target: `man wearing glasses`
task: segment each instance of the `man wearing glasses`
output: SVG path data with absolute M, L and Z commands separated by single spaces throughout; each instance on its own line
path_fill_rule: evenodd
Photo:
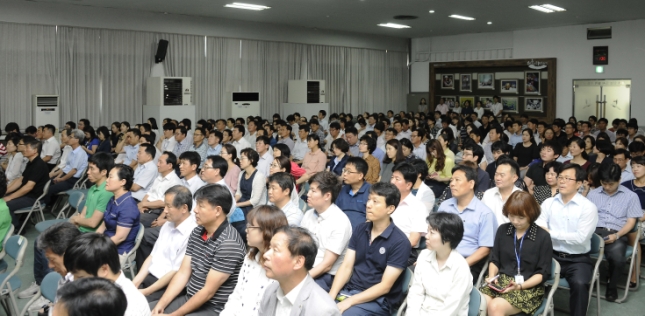
M 426 146 L 422 141 L 426 133 L 424 128 L 417 128 L 412 131 L 411 135 L 411 139 L 410 139 L 414 147 L 413 152 L 414 155 L 418 158 L 424 160 L 426 159 Z
M 553 258 L 559 262 L 561 269 L 561 277 L 566 279 L 571 290 L 569 302 L 571 315 L 578 316 L 586 315 L 588 303 L 588 294 L 593 268 L 592 261 L 588 254 L 591 249 L 591 239 L 598 222 L 598 212 L 596 206 L 590 201 L 577 192 L 587 178 L 586 173 L 579 165 L 570 163 L 563 166 L 558 176 L 558 185 L 559 193 L 554 197 L 546 199 L 542 204 L 541 214 L 536 223 L 550 233 L 553 245 Z
M 365 181 L 365 176 L 368 171 L 368 164 L 364 159 L 357 157 L 349 157 L 342 173 L 342 178 L 345 184 L 341 189 L 335 203 L 348 217 L 352 224 L 352 228 L 356 228 L 359 224 L 364 223 L 366 219 L 366 205 L 371 185 Z
M 189 147 L 188 151 L 192 151 L 197 152 L 200 156 L 200 162 L 199 169 L 201 169 L 207 156 L 208 143 L 204 141 L 205 137 L 205 130 L 201 127 L 197 127 L 194 132 L 193 137 L 193 144 Z

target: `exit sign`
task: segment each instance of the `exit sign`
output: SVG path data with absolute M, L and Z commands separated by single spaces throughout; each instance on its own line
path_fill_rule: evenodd
M 608 65 L 608 46 L 596 46 L 598 47 L 593 47 L 593 65 Z

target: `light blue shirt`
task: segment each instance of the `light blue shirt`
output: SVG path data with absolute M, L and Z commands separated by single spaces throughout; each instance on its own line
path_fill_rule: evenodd
M 129 165 L 133 162 L 131 161 L 136 161 L 139 148 L 139 144 L 135 145 L 136 146 L 126 145 L 124 148 L 126 155 L 126 157 L 123 162 L 124 164 Z
M 222 145 L 220 144 L 219 144 L 213 148 L 209 146 L 206 152 L 207 157 L 210 156 L 215 156 L 220 155 L 222 147 Z
M 634 180 L 635 178 L 632 172 L 627 168 L 621 172 L 621 178 L 620 182 L 622 183 L 622 182 Z
M 173 148 L 173 153 L 174 153 L 176 157 L 178 157 L 184 152 L 188 150 L 192 145 L 192 141 L 189 140 L 187 136 L 182 142 L 177 142 L 174 149 Z
M 201 168 L 207 156 L 207 150 L 208 146 L 206 142 L 202 140 L 202 143 L 197 147 L 196 148 L 194 144 L 191 145 L 187 151 L 193 151 L 199 154 L 200 156 L 200 163 L 199 168 Z
M 598 211 L 596 205 L 578 193 L 567 203 L 563 202 L 561 194 L 558 194 L 554 197 L 546 199 L 541 206 L 541 213 L 536 223 L 539 226 L 547 228 L 550 232 L 554 250 L 560 252 L 571 254 L 584 254 L 589 252 L 591 248 L 591 237 L 594 233 L 598 220 Z
M 79 145 L 77 148 L 71 151 L 68 155 L 65 166 L 62 170 L 65 175 L 72 170 L 75 169 L 76 171 L 73 177 L 77 178 L 81 177 L 87 166 L 88 162 L 88 158 L 86 152 Z
M 522 133 L 518 134 L 512 133 L 509 139 L 509 144 L 514 148 L 516 144 L 524 142 L 522 140 Z
M 138 185 L 142 188 L 140 190 L 132 193 L 132 197 L 140 201 L 145 197 L 157 177 L 158 173 L 157 167 L 155 165 L 153 160 L 152 160 L 142 165 L 139 165 L 135 171 L 133 179 L 133 183 Z
M 597 206 L 598 210 L 598 220 L 597 227 L 603 227 L 619 231 L 626 225 L 628 218 L 640 218 L 643 214 L 638 196 L 632 191 L 619 184 L 617 191 L 612 195 L 608 195 L 605 191 L 602 186 L 595 189 L 588 193 L 587 199 Z
M 479 200 L 477 197 L 473 196 L 472 200 L 464 210 L 460 212 L 457 207 L 457 199 L 454 197 L 443 202 L 439 207 L 438 212 L 452 213 L 460 216 L 463 221 L 464 227 L 464 232 L 462 240 L 459 244 L 456 249 L 465 259 L 473 254 L 478 248 L 485 247 L 493 248 L 494 244 L 494 240 L 498 225 L 496 218 L 492 210 Z

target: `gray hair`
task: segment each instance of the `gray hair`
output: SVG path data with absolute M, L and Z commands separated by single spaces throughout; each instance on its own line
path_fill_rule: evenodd
M 179 208 L 183 206 L 183 205 L 187 205 L 189 212 L 192 208 L 193 200 L 191 191 L 186 187 L 182 185 L 176 185 L 166 190 L 165 195 L 171 194 L 174 195 L 172 206 L 175 208 Z
M 82 143 L 83 142 L 85 138 L 85 132 L 79 129 L 73 129 L 71 135 L 72 136 L 77 139 Z
M 65 252 L 67 248 L 74 240 L 78 238 L 81 234 L 77 227 L 69 222 L 66 221 L 52 225 L 40 234 L 37 239 L 37 247 L 44 251 L 48 249 L 57 255 L 62 256 Z

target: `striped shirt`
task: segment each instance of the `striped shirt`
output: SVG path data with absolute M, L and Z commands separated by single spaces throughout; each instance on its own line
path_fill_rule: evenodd
M 230 275 L 228 279 L 220 286 L 214 296 L 208 300 L 205 304 L 218 314 L 222 311 L 227 301 L 230 294 L 233 293 L 244 258 L 246 251 L 244 243 L 236 230 L 225 220 L 210 238 L 204 235 L 208 234 L 203 226 L 199 226 L 194 229 L 190 235 L 186 251 L 186 256 L 191 256 L 191 267 L 192 271 L 190 279 L 186 288 L 188 298 L 194 295 L 205 286 L 207 275 L 212 270 Z
M 638 196 L 633 192 L 620 184 L 617 190 L 613 195 L 609 195 L 604 191 L 603 187 L 599 187 L 589 192 L 587 199 L 597 206 L 598 210 L 598 222 L 596 227 L 602 227 L 620 231 L 626 223 L 628 218 L 640 218 L 643 214 Z

